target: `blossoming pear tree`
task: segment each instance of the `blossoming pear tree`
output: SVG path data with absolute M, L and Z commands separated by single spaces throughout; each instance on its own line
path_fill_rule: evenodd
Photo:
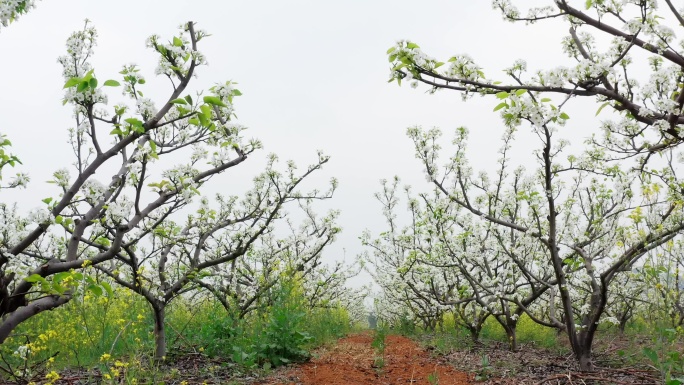
M 36 1 L 32 0 L 3 0 L 0 4 L 0 26 L 7 27 L 11 23 L 30 10 L 35 7 Z
M 480 177 L 475 177 L 465 157 L 454 155 L 442 170 L 437 164 L 439 131 L 435 130 L 425 131 L 413 128 L 408 131 L 415 143 L 417 156 L 423 163 L 433 183 L 451 202 L 480 220 L 520 234 L 519 243 L 537 242 L 544 250 L 544 264 L 553 271 L 553 279 L 546 283 L 556 285 L 560 303 L 560 318 L 550 311 L 548 315 L 552 325 L 565 330 L 582 370 L 592 370 L 591 349 L 596 331 L 606 306 L 611 284 L 618 275 L 634 267 L 640 258 L 679 235 L 684 229 L 684 212 L 678 196 L 673 202 L 673 191 L 666 188 L 657 188 L 658 182 L 644 183 L 638 170 L 622 170 L 618 167 L 591 160 L 590 155 L 582 156 L 581 166 L 562 159 L 563 145 L 554 141 L 554 133 L 559 129 L 552 117 L 532 118 L 525 114 L 537 114 L 541 111 L 528 105 L 517 115 L 521 122 L 541 119 L 541 125 L 532 127 L 540 136 L 537 167 L 531 175 L 518 177 L 530 181 L 522 187 L 507 180 L 499 196 L 493 196 L 490 190 L 480 190 Z M 491 212 L 488 202 L 496 200 L 501 209 Z M 520 214 L 512 219 L 505 214 L 515 207 Z M 458 135 L 455 142 L 459 148 L 466 148 L 462 138 Z M 514 102 L 518 105 L 527 105 L 521 94 Z
M 262 145 L 258 140 L 243 138 L 245 127 L 234 121 L 233 99 L 241 94 L 230 81 L 217 84 L 206 91 L 189 93 L 188 85 L 206 61 L 198 46 L 208 35 L 190 22 L 181 26 L 179 33 L 167 41 L 155 35 L 147 39 L 147 46 L 159 56 L 156 74 L 168 80 L 170 89 L 166 97 L 156 102 L 145 96 L 146 79 L 141 69 L 134 64 L 124 65 L 117 79 L 101 80 L 90 63 L 97 36 L 96 30 L 87 21 L 83 29 L 72 34 L 67 41 L 67 54 L 59 58 L 64 76 L 64 102 L 73 108 L 74 126 L 69 132 L 69 143 L 73 151 L 72 165 L 56 171 L 51 182 L 55 188 L 43 199 L 41 207 L 24 216 L 12 205 L 2 204 L 3 228 L 0 234 L 0 344 L 4 341 L 20 323 L 42 312 L 54 309 L 68 302 L 79 292 L 88 291 L 96 295 L 112 294 L 108 280 L 100 280 L 92 266 L 147 298 L 155 311 L 158 353 L 165 350 L 163 335 L 163 305 L 192 287 L 193 278 L 207 269 L 232 261 L 247 253 L 258 239 L 272 230 L 273 222 L 285 216 L 282 208 L 290 202 L 329 197 L 335 189 L 335 180 L 326 191 L 299 192 L 299 184 L 329 161 L 327 156 L 319 154 L 316 162 L 300 173 L 292 162 L 279 172 L 274 155 L 264 172 L 254 180 L 254 187 L 241 198 L 220 196 L 212 203 L 200 194 L 206 183 L 242 163 Z M 199 208 L 182 223 L 176 223 L 189 210 L 194 199 L 200 199 Z M 3 165 L 16 163 L 18 159 L 4 151 L 9 142 L 2 143 Z M 114 106 L 108 102 L 113 91 L 124 96 Z M 10 185 L 25 185 L 28 179 L 20 174 Z
M 231 261 L 229 265 L 212 267 L 207 274 L 201 274 L 195 279 L 197 284 L 211 293 L 223 306 L 233 320 L 241 319 L 251 312 L 270 305 L 270 293 L 284 280 L 298 279 L 305 282 L 309 282 L 309 276 L 322 264 L 323 250 L 334 241 L 340 229 L 335 223 L 337 212 L 330 212 L 325 218 L 318 218 L 309 205 L 301 205 L 306 218 L 298 227 L 290 222 L 287 234 L 277 234 L 272 228 L 260 238 L 255 247 L 238 260 Z
M 477 94 L 498 98 L 495 108 L 507 129 L 529 128 L 539 139 L 535 152 L 536 168 L 524 177 L 531 180 L 523 191 L 507 191 L 501 197 L 501 205 L 512 206 L 515 200 L 524 214 L 511 221 L 500 213 L 489 214 L 482 202 L 492 198 L 477 190 L 477 183 L 464 157 L 455 156 L 442 170 L 437 164 L 439 132 L 410 129 L 409 134 L 415 144 L 417 157 L 423 162 L 429 178 L 439 190 L 455 204 L 486 221 L 524 234 L 527 242 L 539 242 L 546 250 L 546 263 L 553 268 L 562 319 L 553 322 L 566 330 L 572 348 L 582 370 L 592 370 L 591 350 L 596 330 L 604 312 L 611 283 L 619 274 L 634 267 L 644 255 L 678 236 L 684 228 L 681 193 L 683 182 L 677 175 L 677 146 L 684 138 L 680 133 L 684 103 L 682 76 L 684 43 L 677 39 L 673 28 L 682 28 L 683 13 L 669 0 L 661 7 L 654 1 L 627 2 L 601 1 L 576 2 L 557 0 L 550 6 L 530 9 L 526 14 L 518 10 L 510 0 L 493 0 L 493 6 L 501 11 L 506 21 L 532 23 L 543 20 L 554 20 L 569 24 L 569 34 L 561 43 L 571 62 L 568 66 L 528 73 L 526 63 L 519 59 L 504 71 L 509 81 L 488 78 L 482 68 L 468 55 L 457 55 L 443 62 L 428 56 L 413 42 L 401 41 L 387 51 L 392 64 L 391 81 L 410 81 L 413 86 L 427 85 L 431 91 L 450 89 L 460 92 L 465 100 Z M 568 153 L 568 141 L 562 138 L 562 128 L 571 117 L 562 109 L 573 97 L 591 97 L 599 103 L 597 113 L 608 106 L 613 112 L 612 118 L 599 123 L 584 152 L 579 157 Z M 650 70 L 645 76 L 639 76 L 644 63 Z M 660 154 L 664 160 L 654 161 L 653 154 Z
M 226 266 L 221 265 L 210 268 L 207 273 L 196 275 L 195 283 L 208 291 L 219 301 L 234 321 L 238 321 L 252 312 L 272 305 L 279 285 L 288 284 L 296 285 L 304 298 L 304 303 L 308 310 L 339 307 L 355 312 L 366 295 L 366 288 L 350 289 L 345 286 L 347 280 L 357 275 L 360 269 L 347 266 L 341 261 L 331 265 L 323 263 L 323 253 L 326 247 L 334 241 L 340 229 L 336 224 L 337 212 L 331 212 L 323 218 L 319 218 L 308 203 L 301 206 L 305 218 L 297 227 L 289 220 L 287 234 L 269 230 L 250 251 L 238 260 L 233 260 Z M 361 314 L 350 314 L 358 320 Z
M 373 268 L 369 270 L 376 283 L 383 289 L 383 302 L 390 301 L 391 306 L 384 305 L 384 314 L 380 314 L 387 321 L 395 321 L 403 319 L 420 322 L 427 329 L 434 329 L 447 311 L 453 312 L 457 325 L 466 327 L 471 333 L 474 340 L 478 339 L 481 328 L 488 315 L 474 303 L 471 290 L 462 290 L 459 276 L 452 276 L 451 272 L 429 264 L 420 264 L 420 254 L 440 253 L 440 245 L 427 237 L 421 237 L 421 215 L 418 202 L 410 194 L 410 189 L 406 189 L 410 219 L 410 223 L 403 227 L 397 217 L 397 206 L 400 202 L 398 187 L 401 180 L 396 176 L 392 182 L 382 180 L 382 191 L 375 195 L 381 205 L 388 229 L 375 238 L 367 231 L 361 237 L 362 244 L 370 250 L 363 254 L 364 263 Z M 455 299 L 453 293 L 457 293 L 459 299 Z
M 532 306 L 554 283 L 552 270 L 540 262 L 543 252 L 537 243 L 519 242 L 519 234 L 474 220 L 468 215 L 463 215 L 459 207 L 451 204 L 438 190 L 431 194 L 421 194 L 416 198 L 409 196 L 409 214 L 412 219 L 412 226 L 391 242 L 403 242 L 410 251 L 407 259 L 411 262 L 400 269 L 407 276 L 406 272 L 411 272 L 411 277 L 423 271 L 436 271 L 426 278 L 429 290 L 424 295 L 444 306 L 451 306 L 456 324 L 469 330 L 473 339 L 477 341 L 484 322 L 489 317 L 493 317 L 503 328 L 508 336 L 511 349 L 517 349 L 516 327 L 519 317 L 527 312 L 533 319 L 547 326 L 556 326 L 548 321 L 541 321 L 544 317 Z M 484 174 L 477 187 L 487 191 L 492 190 L 492 196 L 502 189 L 506 162 L 504 154 L 498 183 L 490 182 Z M 395 196 L 398 179 L 392 184 L 385 183 L 385 196 Z M 384 210 L 396 218 L 395 206 L 390 200 L 384 200 Z M 488 211 L 492 213 L 503 208 L 495 204 L 496 199 L 490 199 Z M 505 211 L 510 219 L 521 213 L 514 209 Z M 376 245 L 380 245 L 384 238 L 378 238 Z M 408 280 L 409 287 L 418 287 Z
M 433 194 L 421 194 L 421 199 L 424 203 L 418 211 L 422 215 L 420 236 L 435 244 L 431 249 L 417 249 L 416 266 L 425 265 L 438 268 L 449 275 L 446 280 L 452 287 L 439 293 L 435 292 L 441 303 L 461 300 L 464 291 L 471 293 L 473 302 L 486 314 L 500 324 L 507 336 L 511 351 L 517 349 L 517 324 L 520 316 L 526 313 L 534 320 L 546 326 L 555 326 L 532 306 L 554 285 L 553 273 L 550 268 L 541 262 L 543 251 L 537 243 L 521 242 L 521 235 L 488 222 L 480 221 L 467 214 L 459 213 L 460 207 L 452 204 L 438 191 Z M 499 183 L 491 182 L 483 175 L 478 188 L 492 192 L 491 196 L 496 196 L 496 191 L 501 191 Z M 492 205 L 486 210 L 492 214 L 501 208 L 493 204 L 497 199 L 490 199 L 485 205 Z M 507 218 L 514 218 L 519 212 L 503 209 Z M 458 290 L 454 290 L 453 284 L 458 284 Z
M 285 173 L 277 171 L 275 165 L 276 157 L 272 156 L 266 171 L 254 178 L 254 188 L 247 192 L 241 200 L 238 196 L 225 197 L 219 194 L 213 206 L 206 197 L 202 199 L 198 209 L 186 218 L 182 226 L 169 218 L 146 238 L 147 243 L 136 248 L 123 249 L 112 263 L 97 265 L 97 269 L 103 272 L 117 283 L 144 297 L 153 310 L 155 325 L 155 357 L 160 360 L 166 355 L 165 313 L 168 307 L 178 296 L 197 290 L 204 279 L 216 274 L 220 277 L 223 272 L 236 263 L 245 266 L 256 254 L 269 273 L 265 276 L 256 278 L 266 278 L 268 282 L 245 282 L 244 278 L 226 282 L 231 287 L 224 290 L 241 290 L 241 286 L 258 286 L 242 290 L 256 290 L 250 299 L 241 305 L 237 315 L 239 319 L 252 309 L 253 302 L 279 281 L 281 270 L 277 268 L 278 261 L 285 259 L 296 269 L 310 268 L 312 264 L 319 263 L 324 248 L 333 241 L 340 228 L 334 225 L 335 212 L 316 223 L 311 206 L 305 206 L 305 210 L 314 220 L 305 224 L 288 245 L 296 250 L 286 247 L 279 250 L 272 237 L 276 224 L 288 216 L 283 208 L 291 202 L 326 199 L 332 196 L 335 186 L 334 181 L 328 191 L 300 192 L 299 185 L 312 173 L 318 170 L 328 160 L 322 154 L 317 163 L 298 173 L 294 164 L 290 162 Z

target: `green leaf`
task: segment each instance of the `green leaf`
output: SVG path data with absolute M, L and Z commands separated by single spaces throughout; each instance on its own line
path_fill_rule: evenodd
M 128 118 L 124 120 L 127 124 L 128 123 L 133 126 L 137 127 L 141 127 L 143 124 L 143 122 L 136 118 Z
M 505 102 L 503 102 L 501 103 L 495 107 L 493 111 L 497 111 L 503 108 L 508 107 L 508 104 Z
M 420 48 L 416 43 L 410 42 L 407 44 L 407 48 L 410 49 Z
M 74 78 L 69 79 L 65 84 L 63 88 L 69 88 L 73 87 L 77 85 L 81 82 L 81 79 L 79 78 L 74 77 Z
M 173 40 L 173 45 L 177 47 L 181 47 L 183 44 L 182 40 L 180 38 L 176 37 L 174 37 Z
M 524 89 L 520 89 L 520 90 L 515 91 L 516 96 L 520 96 L 526 93 L 528 91 Z
M 233 89 L 232 93 L 234 93 L 232 94 L 236 96 L 240 96 L 242 95 L 241 91 L 240 91 L 237 89 Z
M 596 116 L 598 116 L 602 110 L 603 109 L 610 104 L 610 102 L 606 102 L 602 104 L 597 111 L 595 115 Z
M 94 243 L 107 247 L 111 245 L 111 241 L 108 238 L 104 237 L 99 237 L 95 239 Z
M 120 86 L 120 83 L 118 81 L 109 79 L 111 80 L 106 80 L 103 85 L 104 86 L 116 87 Z
M 571 117 L 564 112 L 560 112 L 562 113 L 558 116 L 562 119 L 567 120 Z
M 58 283 L 62 281 L 73 273 L 69 272 L 59 272 L 61 273 L 56 273 L 53 278 L 53 282 Z
M 78 92 L 81 92 L 87 89 L 88 88 L 90 84 L 89 81 L 83 80 L 78 84 L 77 89 Z
M 550 98 L 543 98 L 540 100 L 542 103 L 549 102 L 552 100 Z
M 97 86 L 98 82 L 96 78 L 91 78 L 89 81 L 89 85 L 91 89 L 95 89 Z
M 507 92 L 503 91 L 495 94 L 497 98 L 502 99 L 508 98 L 510 94 Z
M 657 353 L 652 349 L 644 346 L 643 351 L 644 355 L 648 358 L 657 366 L 658 366 L 659 360 Z
M 46 198 L 41 201 L 47 204 L 51 204 L 49 203 L 54 199 L 50 197 Z
M 104 281 L 102 283 L 101 281 L 101 286 L 104 288 L 108 295 L 108 297 L 113 297 L 113 291 L 111 286 L 108 282 Z
M 61 224 L 63 220 L 63 217 L 61 215 L 57 215 L 55 219 L 55 221 L 57 224 Z
M 30 283 L 42 282 L 46 282 L 45 278 L 41 276 L 38 274 L 33 274 L 23 280 Z
M 178 99 L 171 100 L 170 103 L 175 104 L 179 104 L 184 105 L 188 104 L 185 99 L 181 98 L 176 98 Z
M 199 118 L 199 123 L 203 126 L 205 127 L 209 125 L 209 120 L 206 116 L 206 115 L 201 113 L 197 115 L 198 120 Z
M 396 47 L 392 46 L 394 47 L 390 47 L 386 52 L 387 55 L 388 53 L 388 55 L 395 51 L 396 49 Z
M 390 55 L 388 59 L 390 63 L 391 62 L 394 62 L 396 60 L 397 56 L 396 54 L 391 54 L 393 55 Z
M 97 285 L 92 284 L 87 287 L 87 290 L 92 292 L 95 296 L 99 297 L 102 296 L 103 292 L 103 288 Z
M 222 107 L 227 107 L 227 105 L 226 104 L 222 102 L 220 98 L 215 96 L 204 96 L 203 99 L 204 102 L 208 104 L 214 105 Z
M 61 285 L 57 282 L 55 282 L 53 281 L 51 289 L 52 289 L 52 292 L 55 292 L 61 295 L 62 294 L 63 294 L 66 292 L 67 288 Z
M 590 9 L 593 4 L 593 0 L 586 0 L 585 3 L 585 7 L 587 10 Z
M 446 63 L 442 62 L 438 62 L 434 65 L 433 69 L 436 69 L 444 65 Z
M 207 123 L 211 118 L 212 114 L 212 110 L 210 106 L 205 104 L 205 105 L 200 106 L 201 114 L 198 116 L 203 116 L 207 119 Z
M 185 99 L 188 103 L 188 104 L 192 105 L 193 103 L 193 101 L 190 95 L 187 95 L 185 98 Z
M 93 76 L 94 71 L 92 68 L 83 78 L 84 81 L 89 81 Z

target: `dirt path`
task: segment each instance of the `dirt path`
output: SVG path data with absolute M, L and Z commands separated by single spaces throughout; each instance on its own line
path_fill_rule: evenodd
M 276 385 L 372 385 L 416 384 L 464 385 L 471 383 L 467 374 L 458 371 L 451 367 L 440 364 L 414 342 L 402 336 L 387 336 L 383 364 L 378 362 L 376 354 L 371 347 L 372 334 L 359 334 L 339 340 L 337 345 L 327 350 L 318 358 L 280 374 L 277 379 L 272 379 L 263 384 Z

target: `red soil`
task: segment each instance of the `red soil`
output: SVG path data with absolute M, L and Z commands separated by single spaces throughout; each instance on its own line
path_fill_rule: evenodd
M 467 374 L 460 372 L 449 366 L 442 365 L 431 358 L 429 354 L 414 342 L 404 337 L 398 336 L 387 336 L 386 341 L 386 346 L 384 354 L 384 367 L 376 364 L 378 356 L 371 347 L 372 336 L 367 334 L 359 334 L 339 340 L 336 346 L 324 352 L 321 357 L 299 366 L 291 369 L 278 379 L 265 383 L 272 385 L 360 385 L 372 384 L 377 385 L 402 384 L 430 384 L 428 377 L 433 373 L 433 383 L 443 385 L 463 385 L 471 383 Z

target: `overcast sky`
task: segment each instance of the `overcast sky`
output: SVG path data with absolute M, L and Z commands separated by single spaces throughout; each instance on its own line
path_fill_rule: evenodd
M 263 167 L 265 155 L 272 152 L 303 165 L 314 160 L 316 149 L 323 149 L 332 159 L 321 174 L 322 181 L 335 176 L 341 185 L 330 206 L 342 210 L 340 223 L 344 230 L 336 245 L 327 252 L 328 258 L 353 258 L 363 250 L 357 238 L 365 228 L 377 233 L 384 229 L 379 205 L 372 196 L 379 188 L 379 180 L 397 175 L 420 191 L 429 188 L 404 130 L 410 125 L 439 126 L 446 132 L 445 142 L 456 127 L 466 125 L 472 133 L 470 152 L 473 164 L 487 166 L 495 159 L 502 127 L 493 109 L 497 101 L 477 98 L 464 104 L 457 93 L 449 92 L 427 95 L 425 89 L 389 84 L 389 65 L 385 51 L 399 39 L 412 39 L 431 55 L 445 60 L 453 54 L 468 53 L 484 67 L 488 77 L 504 78 L 501 70 L 518 58 L 526 58 L 531 68 L 555 67 L 564 63 L 559 42 L 567 26 L 553 22 L 528 26 L 505 23 L 486 0 L 414 1 L 376 1 L 362 0 L 330 1 L 178 1 L 139 1 L 45 0 L 34 10 L 0 32 L 1 71 L 0 132 L 9 136 L 33 181 L 22 194 L 6 193 L 2 200 L 19 199 L 25 209 L 41 205 L 40 199 L 52 195 L 54 187 L 45 183 L 56 169 L 69 166 L 73 161 L 66 143 L 68 127 L 73 127 L 70 108 L 61 105 L 63 79 L 56 58 L 64 53 L 64 42 L 72 31 L 82 28 L 84 18 L 90 19 L 100 34 L 93 61 L 98 79 L 118 78 L 121 64 L 139 63 L 148 81 L 146 96 L 168 96 L 168 83 L 153 76 L 157 58 L 143 43 L 153 32 L 169 39 L 179 24 L 192 20 L 213 36 L 201 42 L 199 49 L 206 54 L 210 65 L 199 70 L 194 89 L 205 88 L 217 82 L 236 81 L 244 95 L 235 101 L 240 123 L 250 128 L 245 136 L 261 138 L 266 149 L 253 156 L 217 188 L 229 194 L 233 187 L 250 185 L 250 176 Z M 110 105 L 116 104 L 119 92 L 110 93 Z M 523 141 L 518 143 L 518 149 L 529 153 Z M 524 1 L 532 5 L 540 1 Z

